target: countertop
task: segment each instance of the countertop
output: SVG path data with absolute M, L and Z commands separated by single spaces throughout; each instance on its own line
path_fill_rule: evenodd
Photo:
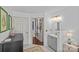
M 16 33 L 15 36 L 10 36 L 2 41 L 0 44 L 4 44 L 5 42 L 5 40 L 10 39 L 12 40 L 6 42 L 11 42 L 23 40 L 23 34 L 21 33 Z

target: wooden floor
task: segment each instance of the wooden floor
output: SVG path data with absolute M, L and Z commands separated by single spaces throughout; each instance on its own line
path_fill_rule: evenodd
M 42 45 L 43 45 L 43 42 L 42 42 L 38 39 L 35 37 L 33 37 L 33 44 Z

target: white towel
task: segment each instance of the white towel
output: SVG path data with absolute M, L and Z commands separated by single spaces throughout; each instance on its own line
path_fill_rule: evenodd
M 5 42 L 7 42 L 11 41 L 10 37 L 9 39 L 6 39 Z

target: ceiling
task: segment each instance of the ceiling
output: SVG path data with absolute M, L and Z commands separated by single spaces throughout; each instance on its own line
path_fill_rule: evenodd
M 62 8 L 64 8 L 64 6 L 2 6 L 4 7 L 8 9 L 8 10 L 21 12 L 28 13 L 43 13 L 47 12 L 51 10 L 54 11 L 58 10 Z

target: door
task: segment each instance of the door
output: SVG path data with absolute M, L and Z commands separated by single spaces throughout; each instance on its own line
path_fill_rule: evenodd
M 44 18 L 42 17 L 38 18 L 34 18 L 32 21 L 32 30 L 33 36 L 32 34 L 33 40 L 33 44 L 42 45 L 43 45 L 44 40 L 43 36 L 44 38 L 43 34 L 44 36 L 44 28 L 43 30 L 44 26 Z
M 28 17 L 14 17 L 13 21 L 14 19 L 13 24 L 14 22 L 13 26 L 14 24 L 13 28 L 14 26 L 14 31 L 17 33 L 23 33 L 24 41 L 23 39 L 23 44 L 24 48 L 28 43 L 29 45 L 29 30 L 28 21 Z

